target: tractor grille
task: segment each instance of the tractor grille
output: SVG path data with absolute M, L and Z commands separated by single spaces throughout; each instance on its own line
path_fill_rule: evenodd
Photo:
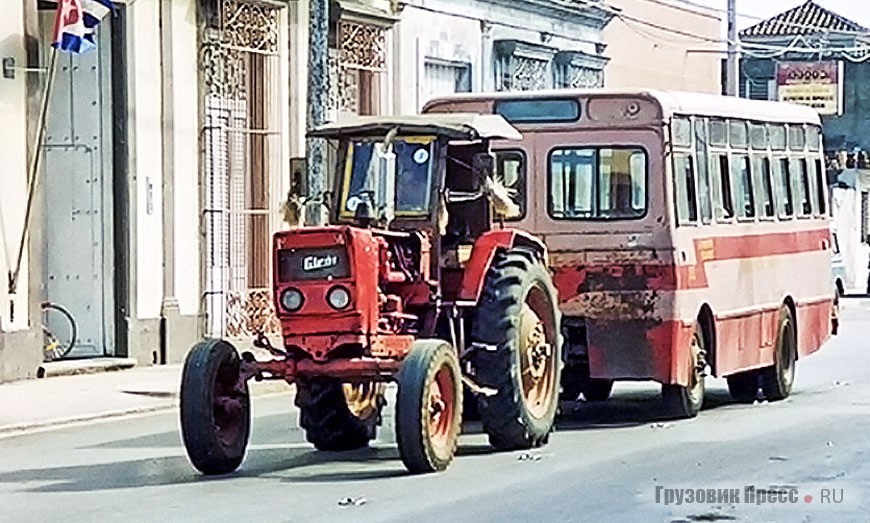
M 350 274 L 350 267 L 347 250 L 343 245 L 334 247 L 308 248 L 301 248 L 278 251 L 278 277 L 281 282 L 304 281 L 348 278 Z

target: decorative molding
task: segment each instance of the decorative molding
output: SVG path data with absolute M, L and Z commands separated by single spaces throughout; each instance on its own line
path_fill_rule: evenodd
M 565 66 L 587 68 L 597 70 L 603 70 L 610 60 L 610 58 L 602 56 L 589 54 L 581 51 L 561 51 L 555 54 L 554 60 L 557 64 Z
M 580 2 L 572 3 L 556 0 L 487 0 L 489 3 L 532 13 L 538 14 L 572 24 L 577 24 L 601 30 L 615 17 L 612 9 L 608 9 L 604 2 L 600 2 L 601 7 L 594 5 Z
M 498 55 L 520 57 L 533 60 L 547 61 L 548 62 L 553 59 L 558 50 L 555 48 L 539 44 L 531 43 L 519 40 L 496 40 L 493 45 L 495 50 Z
M 401 9 L 397 12 L 394 8 L 391 12 L 377 8 L 359 0 L 336 0 L 339 16 L 345 20 L 374 25 L 384 28 L 389 28 L 396 24 L 400 19 Z

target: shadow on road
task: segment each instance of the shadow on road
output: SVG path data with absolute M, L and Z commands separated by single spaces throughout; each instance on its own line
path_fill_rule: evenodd
M 31 469 L 0 473 L 0 483 L 17 485 L 23 490 L 35 492 L 87 492 L 155 486 L 182 485 L 249 477 L 270 478 L 291 482 L 328 482 L 380 480 L 404 476 L 408 474 L 402 466 L 397 448 L 389 443 L 345 453 L 319 452 L 305 446 L 288 446 L 287 442 L 303 440 L 298 428 L 292 426 L 289 433 L 282 430 L 277 431 L 280 436 L 270 435 L 269 441 L 253 442 L 241 469 L 235 473 L 218 477 L 203 477 L 192 468 L 182 451 L 179 433 L 172 431 L 118 440 L 77 448 L 73 452 L 111 452 L 110 456 L 123 449 L 170 451 L 174 455 L 145 459 Z M 599 403 L 564 402 L 557 423 L 557 432 L 593 430 L 632 427 L 661 422 L 668 419 L 661 405 L 660 396 L 652 389 L 617 394 L 610 401 Z M 486 443 L 463 441 L 457 452 L 459 457 L 489 455 L 498 452 Z M 727 391 L 714 389 L 707 392 L 705 410 L 733 404 Z M 462 434 L 472 437 L 483 433 L 480 422 L 466 422 Z M 271 416 L 258 418 L 259 423 L 268 423 Z
M 557 423 L 557 429 L 561 431 L 618 428 L 632 427 L 675 420 L 664 410 L 660 394 L 656 391 L 642 391 L 619 394 L 605 402 L 562 402 L 560 413 Z M 705 411 L 735 404 L 726 390 L 713 389 L 706 392 L 703 410 Z

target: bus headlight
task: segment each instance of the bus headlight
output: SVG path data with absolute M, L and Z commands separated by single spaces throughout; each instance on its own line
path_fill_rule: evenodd
M 351 298 L 350 293 L 345 287 L 339 286 L 335 286 L 328 292 L 327 299 L 330 306 L 338 310 L 343 310 L 349 306 Z
M 293 288 L 289 288 L 282 293 L 280 300 L 282 307 L 289 312 L 295 312 L 301 309 L 304 303 L 304 295 L 298 290 Z

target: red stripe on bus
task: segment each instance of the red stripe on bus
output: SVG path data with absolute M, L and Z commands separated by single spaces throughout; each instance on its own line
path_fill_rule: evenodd
M 828 228 L 814 230 L 779 233 L 696 239 L 694 243 L 696 261 L 694 265 L 678 265 L 677 270 L 677 289 L 696 289 L 708 287 L 709 282 L 706 269 L 706 262 L 751 259 L 819 251 L 830 248 L 830 232 Z

